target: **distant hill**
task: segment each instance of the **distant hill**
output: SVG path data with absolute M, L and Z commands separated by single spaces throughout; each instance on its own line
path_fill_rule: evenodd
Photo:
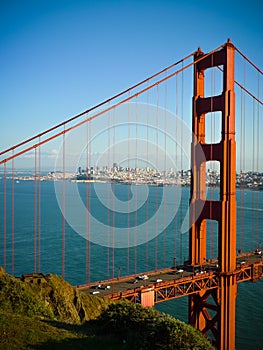
M 114 303 L 109 299 L 85 294 L 77 290 L 58 276 L 50 274 L 35 280 L 31 280 L 27 278 L 23 281 L 7 274 L 1 267 L 0 270 L 0 350 L 23 349 L 117 349 L 212 349 L 211 345 L 201 334 L 191 327 L 167 315 L 162 314 L 153 309 L 145 309 L 140 306 L 125 302 Z

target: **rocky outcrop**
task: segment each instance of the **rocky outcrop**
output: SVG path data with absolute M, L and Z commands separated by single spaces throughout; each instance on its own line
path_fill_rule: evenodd
M 80 292 L 60 277 L 52 274 L 37 276 L 39 274 L 23 275 L 21 279 L 15 278 L 9 275 L 0 267 L 0 301 L 5 304 L 7 309 L 28 315 L 37 315 L 54 319 L 65 322 L 79 324 L 98 317 L 103 309 L 112 301 L 107 298 L 92 296 Z

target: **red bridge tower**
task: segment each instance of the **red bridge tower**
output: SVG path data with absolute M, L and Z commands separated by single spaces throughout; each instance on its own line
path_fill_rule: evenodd
M 201 265 L 207 260 L 206 251 L 207 236 L 206 231 L 206 219 L 218 221 L 218 243 L 219 287 L 214 289 L 189 296 L 189 322 L 207 336 L 212 334 L 215 340 L 215 346 L 221 350 L 235 350 L 235 317 L 237 286 L 235 274 L 233 273 L 236 268 L 236 153 L 235 130 L 235 104 L 234 81 L 234 59 L 235 49 L 229 40 L 221 50 L 215 52 L 207 57 L 199 48 L 195 55 L 193 110 L 192 128 L 193 134 L 191 157 L 192 170 L 190 217 L 191 223 L 189 249 L 190 265 Z M 207 200 L 206 195 L 206 162 L 212 160 L 220 162 L 220 200 Z M 223 90 L 221 95 L 208 97 L 204 97 L 205 70 L 217 66 L 221 66 L 223 70 Z M 219 143 L 206 144 L 205 125 L 206 113 L 220 111 L 222 115 L 222 137 Z

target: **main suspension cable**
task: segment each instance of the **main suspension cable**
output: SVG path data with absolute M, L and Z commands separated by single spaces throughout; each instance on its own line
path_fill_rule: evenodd
M 92 116 L 86 119 L 81 121 L 74 125 L 52 136 L 48 137 L 48 138 L 29 147 L 19 152 L 0 161 L 0 165 L 27 152 L 48 142 L 60 136 L 65 132 L 66 133 L 94 119 L 123 104 L 129 101 L 151 89 L 156 86 L 162 83 L 192 66 L 196 64 L 201 60 L 211 55 L 218 50 L 224 46 L 222 44 L 221 46 L 212 51 L 198 59 L 188 64 L 175 72 L 174 72 L 154 83 L 139 91 L 112 105 L 104 110 L 99 112 Z M 82 113 L 77 116 L 70 119 L 58 125 L 51 129 L 53 130 L 70 122 L 78 117 L 82 116 L 105 104 L 103 101 L 102 103 Z M 6 150 L 0 153 L 1 155 L 7 152 L 25 144 L 33 140 L 39 136 L 39 137 L 47 133 L 48 131 L 44 132 Z M 125 91 L 126 93 L 133 89 L 131 88 Z M 107 100 L 107 102 L 113 100 L 113 98 Z M 117 95 L 119 96 L 125 93 L 124 92 Z M 184 60 L 180 60 L 180 62 L 184 62 Z
M 83 116 L 86 114 L 88 114 L 97 109 L 126 94 L 140 86 L 146 83 L 151 79 L 153 79 L 167 71 L 173 68 L 185 60 L 189 59 L 190 57 L 194 55 L 194 52 L 193 52 L 180 60 L 165 68 L 149 77 L 127 89 L 92 107 L 56 125 L 48 129 L 43 132 L 33 136 L 1 152 L 0 151 L 0 155 L 2 155 L 23 145 L 34 140 L 47 134 Z

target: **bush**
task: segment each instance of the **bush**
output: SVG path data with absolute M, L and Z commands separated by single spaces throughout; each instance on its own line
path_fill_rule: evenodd
M 168 315 L 160 313 L 154 309 L 148 308 L 144 308 L 138 304 L 133 304 L 126 302 L 117 303 L 109 305 L 108 309 L 103 312 L 98 320 L 102 332 L 106 333 L 108 332 L 113 333 L 122 341 L 126 342 L 128 348 L 145 349 L 177 349 L 198 350 L 213 349 L 209 341 L 202 336 L 202 334 L 190 326 Z
M 29 287 L 22 282 L 10 276 L 2 274 L 0 280 L 0 302 L 2 309 L 10 310 L 16 313 L 25 315 L 26 316 L 31 316 L 40 315 L 46 317 L 53 318 L 53 313 L 49 308 L 45 306 L 44 302 L 31 291 Z

